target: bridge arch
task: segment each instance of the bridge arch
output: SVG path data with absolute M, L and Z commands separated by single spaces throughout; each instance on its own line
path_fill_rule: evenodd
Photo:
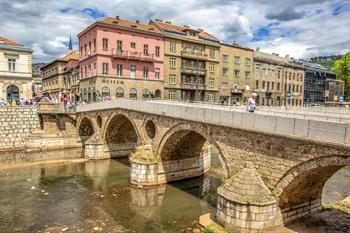
M 118 157 L 127 156 L 141 143 L 141 139 L 139 131 L 135 124 L 133 120 L 126 115 L 122 113 L 112 112 L 106 122 L 102 131 L 103 138 L 105 143 L 105 151 L 108 151 L 110 157 Z
M 81 139 L 81 140 L 84 144 L 86 140 L 87 140 L 96 132 L 93 125 L 93 122 L 90 117 L 86 116 L 82 116 L 79 121 L 77 125 L 78 125 L 78 134 Z
M 225 178 L 229 177 L 229 173 L 227 164 L 225 159 L 218 144 L 213 140 L 208 132 L 207 128 L 200 125 L 193 126 L 193 124 L 185 124 L 181 123 L 176 125 L 171 128 L 165 133 L 160 141 L 157 151 L 159 158 L 162 163 L 170 163 L 167 161 L 184 161 L 188 160 L 190 163 L 192 158 L 196 164 L 195 158 L 199 159 L 199 163 L 200 165 L 203 161 L 206 154 L 208 146 L 212 146 L 216 148 L 220 162 L 222 168 L 223 168 Z M 169 171 L 166 171 L 167 167 L 163 165 L 166 174 Z M 199 169 L 206 169 L 206 165 L 204 163 L 204 167 Z M 210 169 L 210 162 L 209 167 Z
M 283 220 L 285 224 L 317 211 L 321 208 L 321 200 L 323 188 L 328 179 L 331 177 L 344 166 L 350 165 L 350 156 L 333 155 L 335 156 L 325 156 L 306 161 L 295 166 L 288 170 L 280 180 L 279 180 L 273 193 L 275 194 L 283 216 Z

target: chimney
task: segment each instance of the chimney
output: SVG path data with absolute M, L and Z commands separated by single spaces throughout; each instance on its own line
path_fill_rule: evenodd
M 119 16 L 114 17 L 117 19 L 119 19 Z
M 140 23 L 139 20 L 136 20 L 136 23 L 139 24 Z

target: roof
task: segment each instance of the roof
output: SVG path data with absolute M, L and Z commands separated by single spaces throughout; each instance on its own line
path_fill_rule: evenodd
M 140 31 L 150 33 L 154 33 L 162 35 L 162 31 L 157 27 L 154 25 L 142 23 L 138 21 L 135 22 L 121 19 L 118 17 L 112 18 L 114 17 L 107 17 L 105 18 L 97 21 L 80 33 L 77 35 L 79 36 L 85 32 L 87 30 L 92 27 L 96 25 L 107 25 L 123 29 Z
M 219 42 L 219 40 L 215 37 L 207 32 L 201 29 L 196 29 L 189 26 L 181 26 L 175 25 L 167 21 L 156 20 L 151 22 L 153 22 L 153 23 L 163 30 L 166 30 L 175 32 L 180 33 L 184 33 L 188 30 L 190 30 L 198 32 L 198 36 L 201 38 L 205 39 Z
M 75 51 L 72 52 L 62 57 L 56 59 L 42 66 L 41 69 L 42 70 L 50 66 L 56 62 L 68 62 L 70 60 L 77 60 L 78 62 L 79 58 L 79 52 Z
M 4 37 L 0 36 L 0 44 L 4 44 L 9 46 L 13 46 L 22 47 L 23 45 L 13 41 Z
M 225 43 L 221 43 L 221 45 L 235 48 L 240 49 L 241 49 L 249 51 L 255 51 L 252 49 L 247 47 L 243 47 L 238 44 L 231 44 Z

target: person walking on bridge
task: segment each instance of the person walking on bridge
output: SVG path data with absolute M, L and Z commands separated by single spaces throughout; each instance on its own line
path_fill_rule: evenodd
M 256 93 L 252 93 L 251 97 L 248 100 L 247 107 L 247 111 L 250 112 L 254 113 L 256 109 L 256 104 L 255 99 L 257 95 Z

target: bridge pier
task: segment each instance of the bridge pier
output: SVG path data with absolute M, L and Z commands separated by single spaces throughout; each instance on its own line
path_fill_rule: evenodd
M 138 185 L 150 186 L 166 184 L 167 183 L 173 181 L 181 180 L 189 178 L 196 177 L 203 175 L 208 172 L 210 168 L 210 164 L 211 156 L 210 149 L 207 151 L 202 151 L 199 156 L 190 158 L 163 161 L 159 161 L 159 156 L 155 155 L 150 144 L 137 147 L 136 152 L 130 158 L 130 164 L 131 168 L 130 171 L 131 183 Z
M 108 158 L 105 156 L 104 149 L 104 142 L 99 132 L 98 132 L 96 133 L 95 133 L 85 142 L 84 157 L 91 159 L 103 159 Z
M 225 182 L 224 185 L 218 188 L 218 197 L 216 218 L 218 222 L 233 230 L 242 229 L 249 229 L 257 231 L 268 228 L 283 225 L 282 217 L 277 200 L 267 187 L 254 167 L 254 164 L 247 162 L 246 166 Z

